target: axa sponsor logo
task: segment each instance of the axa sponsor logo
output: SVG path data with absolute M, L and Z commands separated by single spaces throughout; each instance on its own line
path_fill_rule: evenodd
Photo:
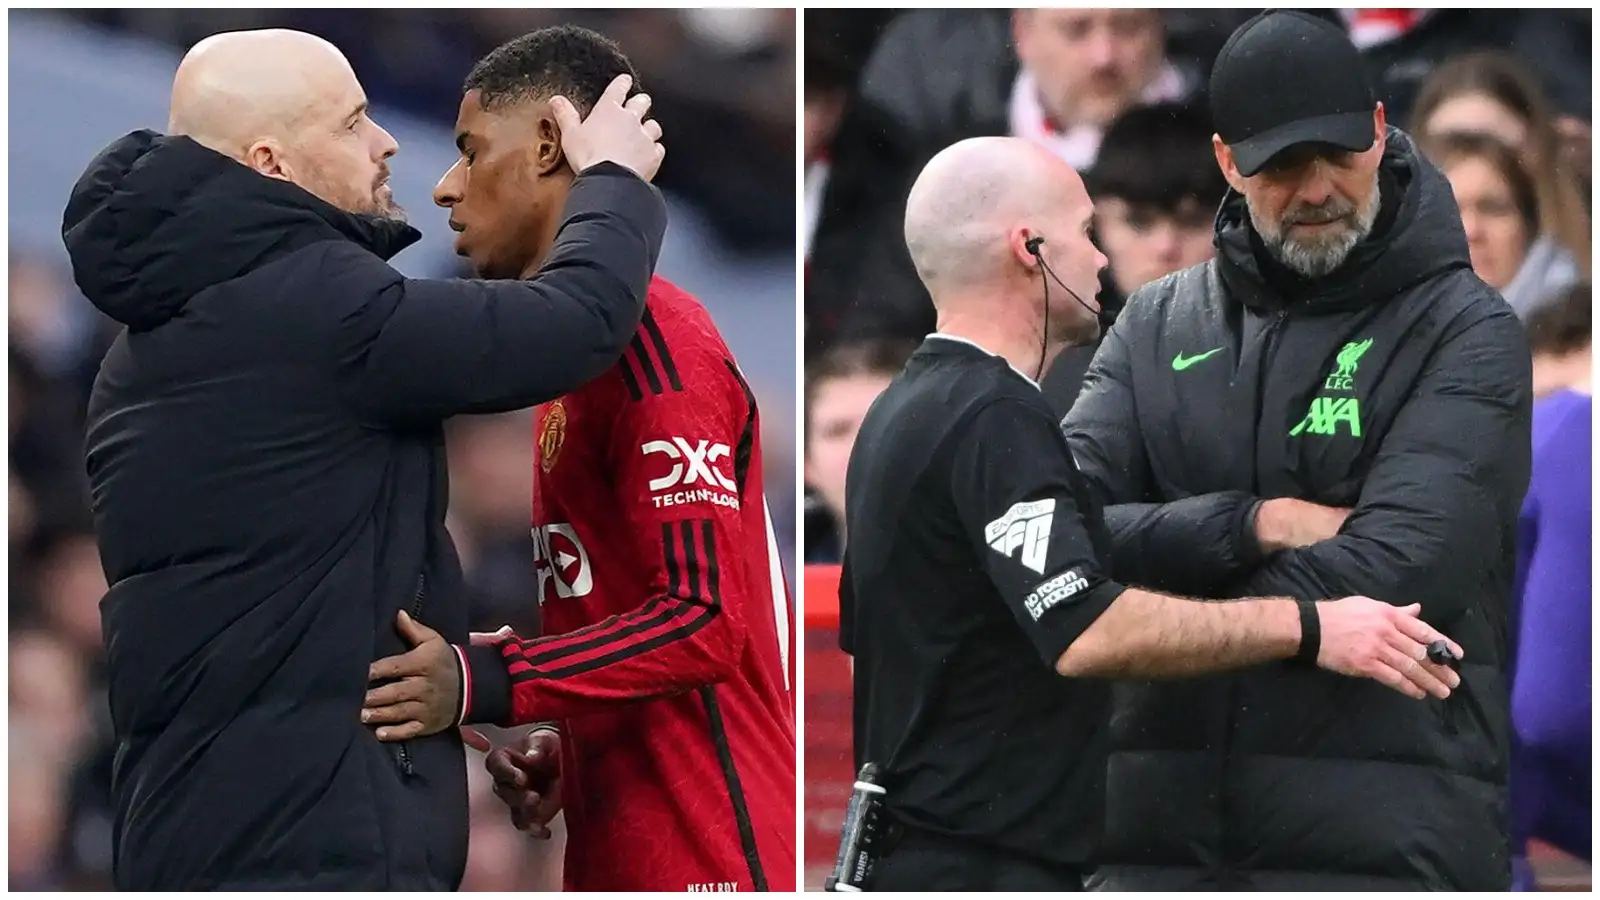
M 727 443 L 673 437 L 669 440 L 653 440 L 643 444 L 640 449 L 645 457 L 663 457 L 670 462 L 670 471 L 647 482 L 650 498 L 656 508 L 704 503 L 736 509 L 740 507 L 737 484 L 726 469 L 731 462 L 731 451 Z
M 541 606 L 549 598 L 582 598 L 593 591 L 593 576 L 589 555 L 573 526 L 564 522 L 532 527 L 537 586 L 536 595 Z
M 1034 621 L 1038 621 L 1044 613 L 1056 605 L 1072 598 L 1089 587 L 1089 582 L 1075 569 L 1070 569 L 1038 584 L 1025 600 L 1025 606 Z
M 1054 498 L 1016 503 L 1001 516 L 988 523 L 985 528 L 985 541 L 997 552 L 1006 557 L 1013 557 L 1020 548 L 1019 562 L 1041 576 L 1044 570 L 1056 502 Z

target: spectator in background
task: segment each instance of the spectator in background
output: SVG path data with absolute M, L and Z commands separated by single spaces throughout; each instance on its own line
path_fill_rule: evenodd
M 1536 79 L 1515 59 L 1502 53 L 1480 52 L 1453 59 L 1433 72 L 1421 89 L 1411 120 L 1414 132 L 1422 139 L 1461 133 L 1489 134 L 1518 150 L 1535 184 L 1540 215 L 1540 233 L 1549 235 L 1576 260 L 1585 278 L 1590 274 L 1591 226 L 1579 174 L 1570 164 L 1570 155 L 1562 152 L 1562 140 L 1552 124 L 1553 113 Z
M 1532 363 L 1535 400 L 1541 399 L 1557 391 L 1568 390 L 1591 395 L 1592 361 L 1590 344 L 1592 310 L 1590 285 L 1580 284 L 1571 288 L 1559 299 L 1529 318 L 1526 324 L 1533 353 Z
M 1463 54 L 1490 48 L 1514 53 L 1538 70 L 1540 79 L 1565 101 L 1562 112 L 1586 118 L 1589 110 L 1590 52 L 1587 39 L 1590 32 L 1588 13 L 1551 10 L 1398 9 L 1346 9 L 1314 11 L 1320 16 L 1340 25 L 1358 48 L 1377 95 L 1395 124 L 1415 121 L 1412 112 L 1430 72 Z
M 1013 32 L 1020 69 L 1012 86 L 1007 112 L 1009 134 L 1039 143 L 1082 172 L 1095 163 L 1104 131 L 1117 117 L 1137 104 L 1178 100 L 1193 92 L 1195 83 L 1164 58 L 1165 33 L 1159 9 L 1019 9 L 1013 11 Z
M 980 136 L 1016 136 L 1037 142 L 1082 171 L 1094 163 L 1105 127 L 1121 113 L 1138 104 L 1185 99 L 1200 82 L 1199 67 L 1167 58 L 1164 23 L 1158 9 L 937 10 L 903 12 L 891 22 L 865 64 L 859 86 L 864 122 L 875 128 L 872 144 L 856 151 L 876 159 L 878 183 L 831 191 L 818 224 L 807 284 L 807 314 L 825 320 L 829 338 L 892 336 L 919 340 L 934 327 L 932 307 L 903 245 L 903 209 L 912 178 L 934 153 L 960 140 Z M 835 161 L 840 168 L 856 164 L 842 148 Z
M 1591 732 L 1592 504 L 1591 292 L 1581 284 L 1529 317 L 1528 328 L 1537 380 L 1542 373 L 1546 395 L 1534 407 L 1532 481 L 1521 513 L 1516 604 L 1519 614 L 1512 693 L 1512 715 L 1515 731 L 1511 788 L 1513 852 L 1520 857 L 1529 838 L 1538 838 L 1586 861 L 1591 858 L 1592 736 Z M 1519 886 L 1528 887 L 1527 869 L 1517 866 Z
M 904 13 L 891 24 L 865 66 L 861 87 L 864 101 L 890 114 L 892 133 L 887 138 L 905 150 L 912 173 L 936 151 L 960 139 L 977 136 L 1010 135 L 1036 141 L 1081 171 L 1093 165 L 1104 129 L 1121 113 L 1138 104 L 1184 99 L 1195 91 L 1201 75 L 1166 58 L 1164 25 L 1159 9 L 1016 9 L 1008 17 L 1000 11 L 920 10 Z
M 538 634 L 540 621 L 529 532 L 530 499 L 533 489 L 533 447 L 535 426 L 531 412 L 524 410 L 497 415 L 457 417 L 446 424 L 446 443 L 451 479 L 449 528 L 465 564 L 474 574 L 469 585 L 473 630 L 489 632 L 503 624 Z
M 1205 262 L 1213 256 L 1213 220 L 1228 186 L 1212 155 L 1210 117 L 1198 107 L 1171 102 L 1129 109 L 1107 129 L 1098 161 L 1086 180 L 1096 205 L 1095 228 L 1099 245 L 1111 262 L 1101 279 L 1102 335 L 1114 320 L 1126 297 L 1143 285 L 1177 271 Z M 1040 385 L 1052 407 L 1064 417 L 1078 393 L 1084 374 L 1099 343 L 1065 347 L 1048 368 Z
M 1542 220 L 1537 187 L 1515 150 L 1494 136 L 1465 132 L 1448 132 L 1425 141 L 1421 150 L 1448 178 L 1462 217 L 1475 274 L 1497 289 L 1523 318 L 1573 284 L 1579 279 L 1578 262 L 1551 234 L 1541 232 Z
M 899 372 L 917 345 L 911 340 L 869 339 L 839 344 L 808 363 L 805 391 L 805 477 L 807 488 L 805 539 L 805 563 L 839 563 L 844 547 L 845 478 L 851 451 L 861 424 L 873 402 Z

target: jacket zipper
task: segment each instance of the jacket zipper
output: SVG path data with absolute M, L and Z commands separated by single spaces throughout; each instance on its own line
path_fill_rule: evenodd
M 1214 873 L 1219 890 L 1237 890 L 1233 870 L 1237 854 L 1233 852 L 1232 835 L 1227 825 L 1232 811 L 1230 802 L 1233 759 L 1233 740 L 1240 694 L 1240 675 L 1231 673 L 1228 677 L 1221 754 L 1221 782 L 1219 794 L 1220 854 Z M 1256 494 L 1260 493 L 1259 470 L 1261 417 L 1264 413 L 1265 377 L 1275 354 L 1275 345 L 1288 313 L 1287 308 L 1279 308 L 1263 329 L 1260 338 L 1262 346 L 1258 359 L 1257 381 L 1255 395 L 1255 413 L 1258 433 L 1252 444 L 1252 483 Z
M 426 584 L 425 571 L 419 574 L 416 588 L 409 614 L 414 621 L 420 621 L 420 615 L 422 610 Z M 406 775 L 410 776 L 415 774 L 409 747 L 411 741 L 402 741 L 398 746 L 398 753 L 402 772 Z

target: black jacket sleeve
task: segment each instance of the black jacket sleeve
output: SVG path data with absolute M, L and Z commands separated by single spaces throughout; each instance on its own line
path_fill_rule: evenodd
M 1232 596 L 1288 596 L 1310 600 L 1360 594 L 1400 605 L 1420 602 L 1430 622 L 1448 621 L 1463 613 L 1463 598 L 1481 595 L 1487 566 L 1514 537 L 1516 519 L 1531 473 L 1531 360 L 1524 331 L 1508 307 L 1455 329 L 1437 347 L 1405 405 L 1386 434 L 1351 515 L 1338 537 L 1303 548 L 1281 552 L 1226 592 Z
M 1122 582 L 1192 595 L 1206 595 L 1246 573 L 1261 561 L 1262 555 L 1252 530 L 1256 498 L 1237 492 L 1207 494 L 1168 503 L 1144 503 L 1155 488 L 1139 422 L 1129 353 L 1130 331 L 1151 317 L 1151 295 L 1141 290 L 1105 336 L 1086 373 L 1083 388 L 1061 426 L 1079 468 L 1105 508 L 1104 517 L 1112 542 L 1110 573 Z
M 1261 501 L 1248 493 L 1231 491 L 1204 494 L 1165 503 L 1124 503 L 1105 507 L 1104 516 L 1112 546 L 1110 572 L 1123 582 L 1189 596 L 1212 596 L 1259 565 L 1266 557 L 1254 535 L 1254 514 Z
M 1004 397 L 990 401 L 957 426 L 960 436 L 953 448 L 950 489 L 957 515 L 993 583 L 1045 662 L 1053 668 L 1062 653 L 1124 590 L 1107 578 L 1098 560 L 1073 487 L 1075 476 L 1070 456 L 1050 414 L 1043 406 Z
M 565 211 L 566 217 L 544 266 L 531 280 L 408 280 L 374 257 L 349 244 L 330 245 L 325 268 L 338 313 L 334 350 L 343 385 L 357 408 L 381 422 L 400 423 L 434 420 L 457 414 L 498 412 L 536 405 L 577 388 L 614 365 L 637 330 L 666 227 L 665 204 L 657 190 L 622 167 L 607 163 L 585 171 L 575 179 Z

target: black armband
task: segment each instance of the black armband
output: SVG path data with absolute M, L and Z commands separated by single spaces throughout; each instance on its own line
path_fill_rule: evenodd
M 1317 609 L 1317 603 L 1301 600 L 1296 602 L 1300 614 L 1301 634 L 1299 648 L 1295 658 L 1296 661 L 1310 666 L 1316 666 L 1320 650 L 1321 635 L 1320 630 L 1320 619 Z

